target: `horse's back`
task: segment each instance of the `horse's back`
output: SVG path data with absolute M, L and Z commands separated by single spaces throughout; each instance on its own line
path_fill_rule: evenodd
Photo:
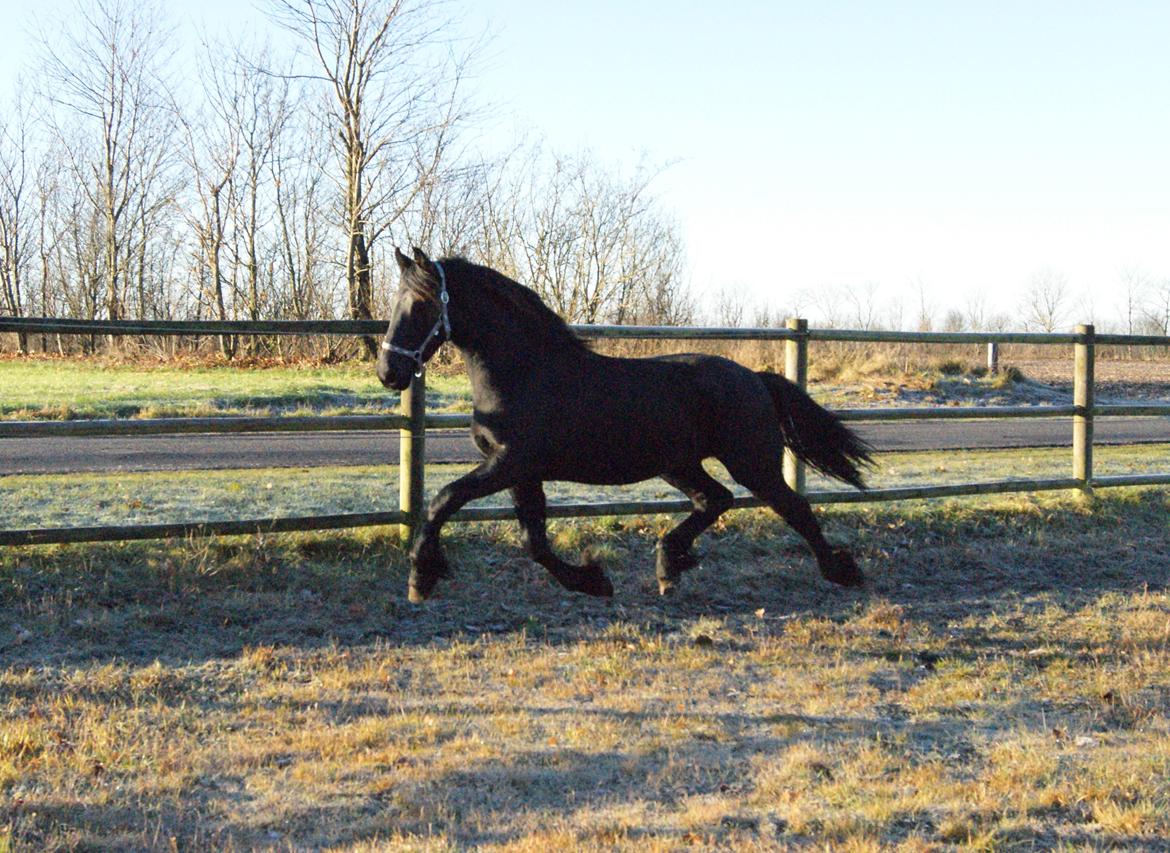
M 681 353 L 642 359 L 626 359 L 630 380 L 642 390 L 638 396 L 644 409 L 659 431 L 665 434 L 675 433 L 678 441 L 685 431 L 689 451 L 702 457 L 722 455 L 730 444 L 753 444 L 758 439 L 770 444 L 778 427 L 774 405 L 766 386 L 755 372 L 727 358 L 699 353 Z

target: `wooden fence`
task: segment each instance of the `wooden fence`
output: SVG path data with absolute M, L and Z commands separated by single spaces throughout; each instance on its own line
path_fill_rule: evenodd
M 806 493 L 812 503 L 856 503 L 1034 491 L 1170 484 L 1170 474 L 1095 476 L 1093 472 L 1093 425 L 1096 417 L 1130 415 L 1170 415 L 1170 404 L 1096 405 L 1094 398 L 1094 354 L 1098 345 L 1170 346 L 1170 336 L 1098 335 L 1086 324 L 1067 334 L 1003 333 L 921 333 L 810 329 L 804 319 L 792 319 L 784 329 L 627 326 L 577 326 L 573 330 L 585 339 L 760 340 L 785 341 L 785 374 L 802 388 L 806 384 L 809 341 L 988 345 L 990 358 L 1000 344 L 1035 344 L 1072 347 L 1074 359 L 1074 398 L 1072 406 L 1008 406 L 839 409 L 841 419 L 851 421 L 1073 417 L 1072 456 L 1069 478 L 1013 479 L 919 487 L 873 489 L 868 491 L 815 491 Z M 121 435 L 394 429 L 400 430 L 399 510 L 385 512 L 116 526 L 17 529 L 0 529 L 0 545 L 17 545 L 163 538 L 194 535 L 236 535 L 398 524 L 402 537 L 409 537 L 424 513 L 425 476 L 424 457 L 427 430 L 469 427 L 471 415 L 425 413 L 425 373 L 402 394 L 400 414 L 390 415 L 281 417 L 233 417 L 43 422 L 0 422 L 0 437 Z M 387 324 L 376 321 L 287 321 L 249 322 L 93 321 L 0 317 L 0 332 L 95 335 L 174 336 L 255 335 L 381 335 Z M 551 504 L 547 510 L 550 517 L 573 517 L 690 512 L 690 501 L 681 500 Z M 513 508 L 498 506 L 466 507 L 453 517 L 461 522 L 514 519 Z M 786 481 L 804 493 L 804 467 L 788 453 L 784 461 Z M 760 506 L 755 498 L 739 497 L 735 507 Z

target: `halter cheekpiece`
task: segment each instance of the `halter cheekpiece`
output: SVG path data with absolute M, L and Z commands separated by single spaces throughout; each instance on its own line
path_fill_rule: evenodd
M 441 264 L 437 261 L 431 261 L 438 272 L 440 284 L 439 297 L 441 312 L 433 327 L 419 345 L 417 349 L 411 350 L 392 344 L 387 340 L 383 340 L 381 346 L 383 350 L 408 357 L 416 363 L 415 377 L 421 377 L 425 362 L 422 354 L 432 339 L 439 335 L 441 330 L 443 337 L 440 343 L 450 341 L 451 331 L 448 308 L 449 296 L 447 289 L 445 273 Z

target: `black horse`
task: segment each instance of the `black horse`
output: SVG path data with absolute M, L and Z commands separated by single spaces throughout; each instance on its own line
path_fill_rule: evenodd
M 703 459 L 718 458 L 732 477 L 780 514 L 811 546 L 824 578 L 841 585 L 860 585 L 864 578 L 850 554 L 827 543 L 807 501 L 784 483 L 780 456 L 785 445 L 816 470 L 864 489 L 859 467 L 871 463 L 871 448 L 797 387 L 779 375 L 751 370 L 721 357 L 692 354 L 640 359 L 612 358 L 591 351 L 531 290 L 493 270 L 454 256 L 434 263 L 416 247 L 413 260 L 396 250 L 402 282 L 377 364 L 377 376 L 386 387 L 402 391 L 445 340 L 458 348 L 468 368 L 474 405 L 472 435 L 485 460 L 467 474 L 441 489 L 431 502 L 411 551 L 410 600 L 422 601 L 449 569 L 438 539 L 444 522 L 468 501 L 510 489 L 528 553 L 568 589 L 598 596 L 612 596 L 613 586 L 599 566 L 567 564 L 553 553 L 546 536 L 546 505 L 542 482 L 559 480 L 595 484 L 628 484 L 659 476 L 692 500 L 694 511 L 658 542 L 657 575 L 663 594 L 674 588 L 681 573 L 696 564 L 689 551 L 695 538 L 733 505 L 733 494 L 703 469 Z

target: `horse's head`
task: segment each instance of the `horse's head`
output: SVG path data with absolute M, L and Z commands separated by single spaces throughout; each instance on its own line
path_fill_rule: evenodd
M 420 375 L 423 366 L 450 336 L 450 326 L 447 304 L 448 297 L 444 270 L 437 262 L 433 262 L 418 248 L 413 249 L 414 259 L 409 258 L 396 248 L 394 254 L 400 270 L 400 285 L 393 307 L 389 327 L 382 343 L 377 365 L 377 376 L 385 387 L 400 391 L 409 387 L 412 375 Z

